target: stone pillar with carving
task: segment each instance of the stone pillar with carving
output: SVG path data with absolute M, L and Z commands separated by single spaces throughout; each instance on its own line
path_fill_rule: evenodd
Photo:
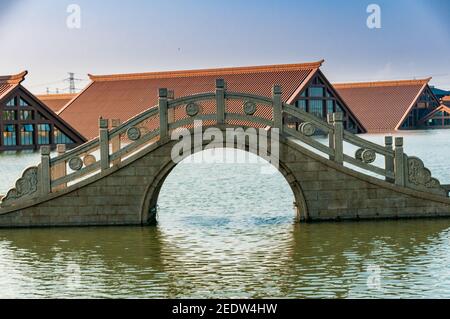
M 392 156 L 385 155 L 385 170 L 387 174 L 386 175 L 390 174 L 388 173 L 394 174 L 394 157 Z M 385 136 L 385 148 L 388 152 L 392 152 L 393 150 L 393 137 L 391 136 Z M 385 180 L 389 182 L 393 183 L 396 181 L 393 178 L 386 176 Z
M 221 125 L 225 124 L 225 114 L 226 110 L 225 103 L 225 89 L 226 85 L 224 79 L 216 79 L 216 93 L 215 91 L 216 99 L 216 107 L 217 121 L 217 125 Z
M 405 160 L 405 156 L 403 148 L 403 137 L 396 137 L 395 140 L 394 161 L 394 162 L 395 184 L 401 186 L 405 186 L 405 171 L 406 167 Z
M 282 103 L 282 89 L 280 85 L 274 85 L 272 89 L 273 109 L 273 115 L 274 127 L 279 129 L 279 134 L 282 134 L 283 130 L 283 124 Z
M 167 88 L 160 88 L 158 91 L 158 106 L 159 110 L 160 128 L 160 140 L 162 140 L 167 139 L 169 134 L 168 121 L 168 102 L 167 97 L 168 93 Z
M 334 138 L 334 161 L 339 164 L 343 164 L 343 142 L 344 132 L 343 117 L 343 113 L 337 112 L 339 113 L 333 113 Z
M 113 154 L 119 151 L 121 147 L 121 138 L 120 134 L 118 134 L 111 138 L 111 145 L 112 151 L 111 149 L 112 154 Z M 118 127 L 121 123 L 121 120 L 119 119 L 112 119 L 111 121 L 111 125 L 113 129 Z M 121 162 L 121 158 L 116 158 L 112 163 L 113 165 L 117 165 Z
M 50 146 L 41 146 L 40 151 L 41 149 L 41 154 L 40 175 L 40 190 L 41 196 L 43 196 L 48 195 L 51 191 L 51 184 L 50 163 Z
M 67 166 L 66 161 L 60 161 L 62 162 L 55 163 L 51 168 L 51 172 L 53 180 L 56 180 L 65 176 L 66 176 L 67 172 Z M 57 148 L 57 152 L 58 156 L 65 154 L 66 150 L 66 145 L 64 144 L 58 144 L 56 150 Z M 67 184 L 65 183 L 54 187 L 53 191 L 57 191 L 66 188 Z
M 101 170 L 103 171 L 109 169 L 110 165 L 109 156 L 109 131 L 108 133 L 109 120 L 107 119 L 100 118 L 99 121 L 99 138 L 100 156 Z

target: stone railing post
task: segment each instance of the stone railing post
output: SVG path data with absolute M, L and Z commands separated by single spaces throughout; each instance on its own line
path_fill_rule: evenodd
M 405 161 L 405 156 L 403 146 L 403 137 L 397 137 L 396 136 L 395 141 L 394 160 L 395 184 L 401 186 L 405 186 L 405 170 L 406 166 Z
M 50 159 L 50 146 L 41 146 L 40 150 L 41 152 L 40 178 L 40 185 L 41 195 L 44 196 L 50 193 L 51 192 L 51 188 Z
M 162 140 L 168 137 L 169 130 L 168 127 L 168 99 L 167 101 L 168 92 L 167 88 L 160 88 L 158 91 L 158 105 L 159 109 L 160 127 L 160 140 Z
M 99 121 L 99 136 L 100 156 L 101 170 L 103 171 L 109 169 L 110 165 L 109 156 L 109 131 L 108 133 L 109 120 L 107 119 L 100 118 Z
M 386 172 L 389 172 L 394 173 L 394 158 L 390 156 L 385 156 L 385 168 Z M 393 149 L 393 137 L 391 136 L 385 136 L 385 147 L 387 151 L 391 152 Z M 391 178 L 386 176 L 386 181 L 391 182 L 391 183 L 395 182 L 395 179 Z
M 334 131 L 334 135 L 333 144 L 335 153 L 334 160 L 335 162 L 339 164 L 343 164 L 343 142 L 344 132 L 343 117 L 343 113 L 337 112 L 339 113 L 333 113 L 332 119 L 333 121 Z
M 51 168 L 51 173 L 53 177 L 54 180 L 61 178 L 67 175 L 67 166 L 66 161 L 61 161 L 63 162 L 55 163 Z M 57 150 L 57 155 L 60 156 L 64 155 L 66 151 L 66 145 L 64 144 L 58 144 L 56 148 Z M 66 184 L 62 184 L 58 186 L 53 190 L 60 190 L 66 188 Z
M 279 134 L 282 134 L 283 130 L 283 124 L 282 103 L 282 89 L 280 85 L 274 85 L 272 89 L 273 109 L 273 115 L 274 127 L 279 129 Z
M 329 140 L 329 148 L 333 150 L 334 150 L 335 146 L 334 141 L 334 131 L 332 131 L 328 134 Z M 327 116 L 327 120 L 330 125 L 334 126 L 333 114 L 332 113 L 328 113 Z M 334 155 L 329 155 L 329 159 L 334 161 Z
M 221 125 L 225 124 L 225 92 L 226 88 L 225 87 L 225 83 L 224 79 L 216 79 L 216 89 L 215 93 L 216 97 L 216 103 L 217 121 L 217 125 Z
M 117 135 L 111 138 L 111 150 L 112 154 L 113 154 L 119 151 L 121 147 L 121 139 L 120 134 L 117 134 Z M 111 127 L 114 128 L 118 127 L 121 124 L 121 120 L 119 119 L 112 119 L 111 122 Z M 120 160 L 122 159 L 118 158 L 112 162 L 113 165 L 117 165 L 118 164 L 122 161 Z

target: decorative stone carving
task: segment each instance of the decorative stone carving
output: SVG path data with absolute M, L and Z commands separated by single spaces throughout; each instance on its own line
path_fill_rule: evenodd
M 315 126 L 311 123 L 309 122 L 305 122 L 301 124 L 300 123 L 299 130 L 303 135 L 307 136 L 311 136 L 315 134 L 316 130 Z
M 132 127 L 127 130 L 127 136 L 130 140 L 134 141 L 138 140 L 141 136 L 141 132 L 139 128 L 135 127 Z
M 185 110 L 187 115 L 191 117 L 195 116 L 199 113 L 200 109 L 199 105 L 195 103 L 189 103 L 188 105 L 187 103 Z
M 367 164 L 373 163 L 376 159 L 376 152 L 370 149 L 359 148 L 355 153 L 355 158 L 360 161 Z
M 37 192 L 38 188 L 38 167 L 30 167 L 25 170 L 21 178 L 18 179 L 15 184 L 15 188 L 8 191 L 7 195 L 2 198 L 2 204 L 3 204 L 27 197 L 31 197 Z
M 255 103 L 252 101 L 247 101 L 243 103 L 243 109 L 246 115 L 251 115 L 255 114 L 255 113 L 257 109 L 256 103 Z
M 86 167 L 91 165 L 95 163 L 96 163 L 97 160 L 96 159 L 94 155 L 90 154 L 89 154 L 84 157 L 83 162 Z
M 408 182 L 412 185 L 417 187 L 434 188 L 440 188 L 440 182 L 436 179 L 432 177 L 430 170 L 424 167 L 422 160 L 416 157 L 409 157 L 407 162 L 408 174 Z
M 68 163 L 69 164 L 69 168 L 75 171 L 76 171 L 80 170 L 83 166 L 83 162 L 80 157 L 76 157 L 78 156 L 71 158 Z

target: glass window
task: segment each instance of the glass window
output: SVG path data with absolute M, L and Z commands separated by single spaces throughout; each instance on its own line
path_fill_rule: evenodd
M 321 119 L 324 115 L 323 112 L 323 101 L 321 100 L 310 100 L 309 103 L 309 111 L 310 113 L 316 115 L 314 116 L 321 117 Z
M 33 145 L 34 143 L 34 137 L 33 139 L 34 133 L 34 128 L 32 124 L 24 124 L 26 125 L 21 125 L 21 145 Z
M 15 98 L 13 98 L 9 100 L 6 104 L 6 106 L 12 107 L 16 105 L 15 100 Z
M 333 102 L 335 101 L 331 100 L 327 100 L 326 102 L 327 108 L 327 114 L 330 114 L 334 112 L 334 104 Z
M 322 87 L 310 87 L 309 90 L 309 96 L 312 97 L 323 97 L 324 95 L 324 88 Z
M 349 119 L 348 124 L 348 129 L 350 130 L 355 129 L 356 125 L 354 121 L 351 119 Z
M 38 135 L 38 144 L 41 145 L 45 145 L 50 144 L 50 132 L 51 128 L 49 124 L 39 124 L 37 125 Z
M 305 111 L 306 111 L 306 100 L 298 100 L 297 103 L 297 107 L 302 110 Z
M 22 98 L 20 98 L 20 100 L 19 105 L 23 107 L 30 106 L 29 103 L 28 103 Z
M 306 97 L 306 90 L 304 90 L 301 94 L 300 96 L 302 97 Z
M 57 144 L 69 144 L 74 143 L 72 140 L 59 130 L 60 129 L 55 128 L 54 131 L 54 143 Z
M 20 113 L 20 120 L 33 120 L 33 111 L 23 110 L 21 110 Z
M 3 111 L 3 120 L 6 121 L 12 121 L 16 120 L 16 111 L 10 110 L 8 111 Z
M 446 118 L 444 121 L 444 125 L 447 126 L 449 126 L 450 124 L 450 119 Z
M 343 113 L 343 109 L 339 102 L 336 102 L 336 112 L 340 112 Z
M 15 125 L 5 125 L 3 129 L 3 141 L 5 146 L 12 146 L 16 145 L 16 129 Z

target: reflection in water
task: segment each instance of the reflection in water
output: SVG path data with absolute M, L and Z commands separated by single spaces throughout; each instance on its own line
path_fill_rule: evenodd
M 156 227 L 10 230 L 0 231 L 0 293 L 2 297 L 198 297 L 425 297 L 450 297 L 449 258 L 449 224 L 436 220 L 427 221 L 363 222 L 354 223 L 295 225 L 288 223 L 259 226 L 246 232 L 225 230 L 219 225 L 195 231 L 177 229 L 170 232 Z M 370 266 L 380 267 L 380 287 L 369 289 L 367 285 Z
M 325 297 L 450 297 L 450 251 L 450 219 L 302 224 L 294 224 L 293 197 L 291 190 L 282 176 L 261 174 L 261 164 L 184 164 L 176 167 L 165 182 L 160 195 L 159 226 L 152 227 L 20 229 L 0 230 L 0 297 L 210 297 Z

